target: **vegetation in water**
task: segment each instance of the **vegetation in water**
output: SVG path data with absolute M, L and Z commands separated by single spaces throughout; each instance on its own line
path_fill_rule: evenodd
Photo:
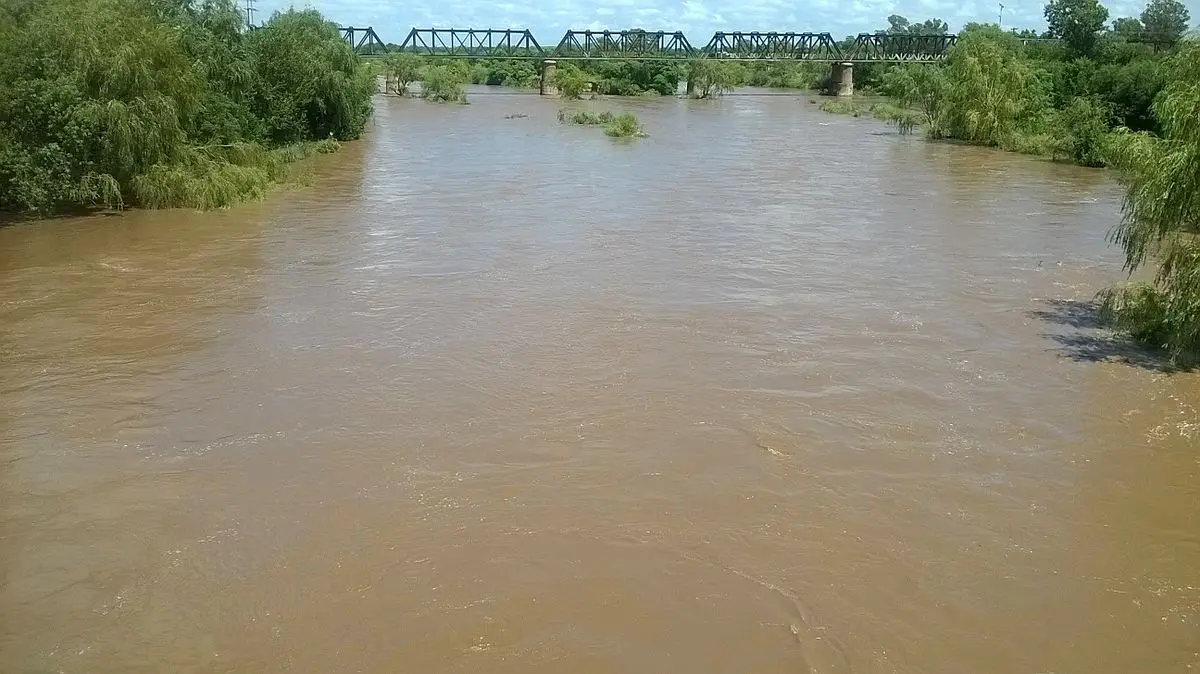
M 605 134 L 610 137 L 627 138 L 644 137 L 646 134 L 639 120 L 633 114 L 627 113 L 616 115 L 608 111 L 597 113 L 585 111 L 578 111 L 571 113 L 565 110 L 560 110 L 557 117 L 561 123 L 578 125 L 597 126 L 602 126 Z
M 604 125 L 612 123 L 617 117 L 611 112 L 607 111 L 598 113 L 594 113 L 586 111 L 577 111 L 571 114 L 565 110 L 559 110 L 558 117 L 560 123 L 564 123 L 578 125 Z
M 745 79 L 745 73 L 736 63 L 726 62 L 710 59 L 693 59 L 688 66 L 688 72 L 689 96 L 697 99 L 709 99 L 718 97 L 727 91 L 735 87 Z
M 246 32 L 232 0 L 29 0 L 0 6 L 0 134 L 0 210 L 43 212 L 96 204 L 214 208 L 261 197 L 275 183 L 287 177 L 287 161 L 359 136 L 370 114 L 374 81 L 333 25 L 312 10 L 279 12 L 258 30 Z
M 822 102 L 819 106 L 820 111 L 832 114 L 847 115 L 854 117 L 860 117 L 862 110 L 857 104 L 852 101 L 835 99 Z
M 642 137 L 646 135 L 639 121 L 633 114 L 626 113 L 617 116 L 611 121 L 604 125 L 604 134 L 610 137 L 621 138 L 629 138 Z
M 385 92 L 400 95 L 406 95 L 411 84 L 421 80 L 422 76 L 423 63 L 420 57 L 412 53 L 398 52 L 386 55 L 383 60 L 383 73 L 385 77 Z
M 891 103 L 879 103 L 872 106 L 868 109 L 873 117 L 896 127 L 901 136 L 911 134 L 914 129 L 922 124 L 922 116 L 919 112 L 901 107 Z
M 422 84 L 421 97 L 431 102 L 448 102 L 464 104 L 468 102 L 465 90 L 469 74 L 460 61 L 445 65 L 429 65 L 424 68 L 422 75 Z

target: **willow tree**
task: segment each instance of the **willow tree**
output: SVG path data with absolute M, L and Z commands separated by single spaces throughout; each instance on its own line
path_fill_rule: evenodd
M 1025 121 L 1045 107 L 1043 86 L 1028 62 L 1021 56 L 1019 40 L 994 26 L 974 27 L 966 30 L 948 56 L 942 74 L 939 122 L 946 136 L 984 145 L 996 145 L 1018 129 Z
M 314 12 L 280 13 L 259 31 L 242 32 L 233 0 L 24 0 L 0 5 L 0 147 L 0 210 L 47 211 L 78 205 L 135 203 L 152 206 L 217 207 L 260 196 L 281 175 L 280 163 L 306 153 L 292 148 L 275 150 L 276 146 L 303 141 L 352 138 L 359 134 L 369 113 L 373 84 L 335 28 Z
M 1144 133 L 1121 133 L 1112 154 L 1116 164 L 1123 170 L 1126 183 L 1123 220 L 1111 236 L 1125 251 L 1125 266 L 1131 273 L 1147 264 L 1157 266 L 1152 280 L 1110 289 L 1102 293 L 1104 314 L 1119 328 L 1146 342 L 1165 349 L 1177 360 L 1200 353 L 1200 145 L 1200 46 L 1194 43 L 1188 45 L 1171 60 L 1171 81 L 1153 105 L 1161 130 L 1159 137 Z

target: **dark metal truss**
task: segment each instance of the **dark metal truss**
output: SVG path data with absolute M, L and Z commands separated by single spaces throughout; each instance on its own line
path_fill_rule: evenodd
M 860 34 L 855 40 L 852 47 L 845 55 L 846 61 L 873 62 L 902 62 L 907 61 L 926 62 L 944 59 L 956 42 L 956 35 L 900 35 L 878 34 Z
M 829 33 L 717 32 L 702 50 L 694 48 L 682 32 L 628 30 L 624 31 L 568 31 L 552 51 L 542 48 L 529 30 L 507 29 L 459 29 L 413 28 L 400 47 L 401 51 L 425 55 L 462 58 L 601 59 L 635 59 L 680 60 L 694 58 L 741 60 L 848 62 L 932 62 L 944 59 L 956 42 L 955 35 L 911 35 L 861 34 L 848 43 L 836 41 Z M 387 53 L 387 47 L 371 28 L 341 28 L 344 38 L 360 53 Z
M 649 31 L 582 31 L 568 30 L 551 55 L 560 58 L 679 58 L 684 59 L 694 57 L 697 53 L 682 32 Z
M 829 33 L 725 32 L 717 32 L 701 52 L 703 56 L 709 58 L 781 60 L 833 60 L 841 58 L 841 52 L 836 42 Z
M 466 57 L 541 57 L 547 55 L 529 30 L 457 29 L 425 29 L 413 28 L 401 46 L 401 50 L 427 55 Z
M 343 38 L 357 54 L 370 55 L 385 54 L 388 50 L 385 43 L 381 40 L 372 27 L 361 28 L 355 27 L 341 27 L 339 30 Z

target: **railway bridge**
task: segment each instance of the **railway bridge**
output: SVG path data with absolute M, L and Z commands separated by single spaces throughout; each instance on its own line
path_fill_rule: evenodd
M 840 43 L 827 32 L 717 32 L 701 47 L 695 47 L 681 31 L 605 30 L 568 30 L 553 48 L 543 47 L 528 29 L 493 29 L 413 28 L 399 46 L 390 48 L 372 28 L 342 27 L 342 37 L 360 54 L 374 56 L 397 52 L 439 57 L 468 59 L 499 58 L 536 60 L 541 66 L 541 93 L 552 93 L 551 77 L 559 60 L 579 60 L 630 59 L 675 61 L 695 59 L 711 59 L 736 61 L 817 62 L 830 63 L 839 95 L 851 95 L 853 91 L 853 66 L 857 63 L 931 63 L 943 60 L 956 42 L 956 36 L 948 34 L 924 35 L 861 34 Z

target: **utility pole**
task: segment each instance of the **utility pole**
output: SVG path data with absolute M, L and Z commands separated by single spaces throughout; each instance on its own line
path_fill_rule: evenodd
M 1004 4 L 999 2 L 999 25 L 1002 29 L 1003 23 L 1003 18 Z M 254 0 L 248 0 L 251 2 Z
M 243 0 L 245 16 L 245 25 L 247 30 L 254 29 L 254 15 L 257 11 L 255 7 L 255 0 Z

